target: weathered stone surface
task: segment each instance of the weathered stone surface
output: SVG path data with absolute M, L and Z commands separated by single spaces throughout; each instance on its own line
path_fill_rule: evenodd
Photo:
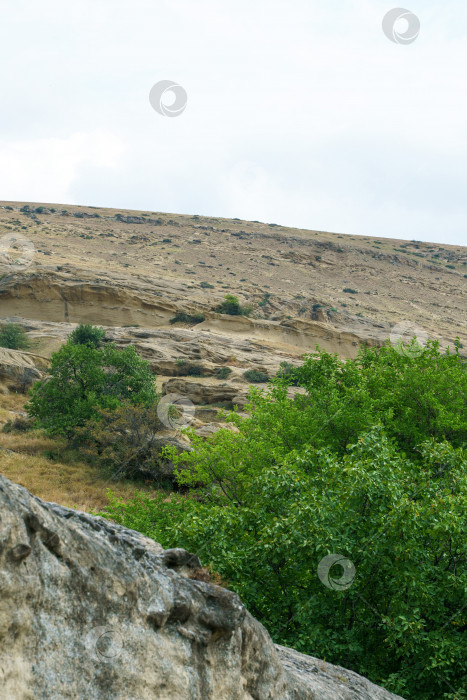
M 195 381 L 178 378 L 174 378 L 167 381 L 163 386 L 163 390 L 165 394 L 176 394 L 186 396 L 195 404 L 215 404 L 220 403 L 231 404 L 233 398 L 238 392 L 238 388 L 225 383 L 219 383 L 208 385 Z
M 41 501 L 0 475 L 0 697 L 11 700 L 217 700 L 393 700 L 397 698 L 354 673 L 280 647 L 275 647 L 265 629 L 246 611 L 236 593 L 190 577 L 200 565 L 197 557 L 179 549 L 165 551 L 157 543 L 135 532 L 93 516 Z
M 27 353 L 0 347 L 0 392 L 7 393 L 10 391 L 26 393 L 35 381 L 41 377 L 41 372 L 37 368 L 32 356 Z

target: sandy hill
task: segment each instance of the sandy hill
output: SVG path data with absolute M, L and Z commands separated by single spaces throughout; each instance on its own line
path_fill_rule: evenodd
M 313 347 L 317 341 L 343 355 L 353 355 L 356 341 L 378 343 L 389 336 L 393 327 L 405 323 L 450 343 L 457 336 L 467 341 L 467 248 L 393 239 L 381 239 L 287 228 L 273 224 L 149 212 L 141 212 L 71 206 L 1 202 L 0 207 L 0 238 L 17 234 L 31 241 L 36 251 L 31 266 L 9 275 L 9 264 L 1 266 L 0 294 L 1 318 L 17 316 L 27 319 L 57 323 L 90 322 L 119 327 L 134 325 L 150 329 L 169 328 L 168 320 L 179 310 L 204 313 L 207 321 L 195 330 L 252 339 L 300 353 Z M 212 311 L 226 293 L 237 294 L 241 301 L 255 306 L 251 320 L 220 317 Z M 12 263 L 11 249 L 4 260 Z
M 439 338 L 443 345 L 451 345 L 457 336 L 467 349 L 467 248 L 461 247 L 293 229 L 269 223 L 160 213 L 34 203 L 0 202 L 0 322 L 11 321 L 22 323 L 32 343 L 31 352 L 0 351 L 0 424 L 20 413 L 24 402 L 15 392 L 23 392 L 47 369 L 47 359 L 80 321 L 105 326 L 107 336 L 121 346 L 131 343 L 151 362 L 160 390 L 188 397 L 197 407 L 192 426 L 206 436 L 217 428 L 220 408 L 244 405 L 250 381 L 244 373 L 251 368 L 271 377 L 283 362 L 299 363 L 302 353 L 313 351 L 316 345 L 345 357 L 354 357 L 361 342 L 374 345 L 418 335 L 422 342 L 428 337 Z M 253 307 L 251 317 L 223 315 L 214 311 L 228 292 L 238 296 L 241 304 Z M 17 461 L 7 475 L 51 501 L 61 495 L 48 492 L 48 482 L 41 485 L 28 481 Z M 170 323 L 178 313 L 203 316 L 203 322 Z M 19 449 L 18 441 L 2 439 L 5 447 Z M 77 502 L 71 494 L 65 504 Z

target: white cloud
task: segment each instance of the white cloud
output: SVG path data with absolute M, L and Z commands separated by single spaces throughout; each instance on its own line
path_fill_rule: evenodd
M 67 202 L 74 203 L 71 190 L 80 170 L 84 166 L 101 170 L 104 178 L 106 169 L 116 169 L 125 150 L 121 141 L 116 135 L 99 132 L 92 133 L 75 133 L 65 139 L 52 138 L 6 142 L 0 141 L 0 191 L 5 200 L 24 200 L 40 202 Z
M 311 228 L 462 243 L 467 243 L 467 170 L 467 75 L 467 6 L 459 0 L 413 0 L 409 8 L 421 18 L 421 36 L 410 46 L 393 45 L 383 34 L 380 21 L 391 6 L 384 0 L 256 0 L 196 0 L 78 0 L 70 5 L 56 0 L 4 0 L 0 57 L 3 108 L 0 114 L 0 198 L 13 190 L 17 199 L 43 199 L 148 209 L 244 217 Z M 180 83 L 188 92 L 187 110 L 174 119 L 161 117 L 149 105 L 148 94 L 154 82 L 169 79 Z

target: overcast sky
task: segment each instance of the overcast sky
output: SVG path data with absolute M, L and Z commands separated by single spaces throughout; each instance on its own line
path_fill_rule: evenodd
M 382 19 L 395 4 L 378 0 L 75 0 L 1 0 L 0 51 L 0 199 L 78 204 L 251 219 L 313 229 L 467 245 L 467 3 L 463 0 L 411 0 L 405 7 L 420 19 L 420 36 L 408 45 L 391 42 L 382 31 Z M 169 79 L 185 88 L 188 98 L 185 112 L 173 118 L 156 113 L 148 100 L 152 85 Z M 404 32 L 407 25 L 400 19 L 395 29 Z

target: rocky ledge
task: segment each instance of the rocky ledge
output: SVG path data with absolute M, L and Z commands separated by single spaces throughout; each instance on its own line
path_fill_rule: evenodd
M 62 700 L 66 698 L 93 700 L 392 700 L 398 698 L 352 672 L 273 644 L 266 630 L 247 611 L 236 594 L 202 580 L 200 559 L 181 549 L 167 550 L 140 534 L 97 517 L 44 502 L 0 475 L 0 697 L 12 700 Z

